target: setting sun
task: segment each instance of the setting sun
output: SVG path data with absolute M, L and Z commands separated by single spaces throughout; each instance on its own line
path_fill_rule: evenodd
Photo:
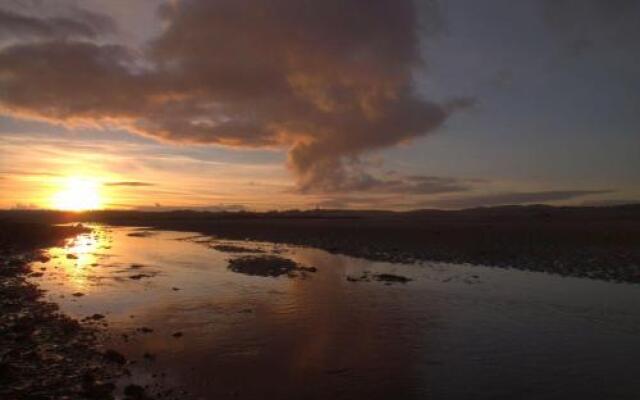
M 76 211 L 93 210 L 102 208 L 102 201 L 100 193 L 100 184 L 94 180 L 81 178 L 68 178 L 65 183 L 63 188 L 54 195 L 52 199 L 52 204 L 54 208 L 59 210 Z

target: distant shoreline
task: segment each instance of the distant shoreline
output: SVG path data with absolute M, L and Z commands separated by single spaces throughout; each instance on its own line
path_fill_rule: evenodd
M 174 211 L 170 212 L 100 211 L 78 214 L 49 211 L 0 211 L 0 220 L 50 222 L 98 222 L 116 225 L 145 226 L 160 229 L 197 232 L 229 239 L 246 239 L 309 246 L 335 253 L 381 261 L 408 263 L 431 261 L 478 264 L 490 266 L 505 267 L 613 281 L 640 283 L 640 205 L 601 207 L 512 206 L 452 211 L 426 210 L 406 212 L 325 210 L 262 213 Z

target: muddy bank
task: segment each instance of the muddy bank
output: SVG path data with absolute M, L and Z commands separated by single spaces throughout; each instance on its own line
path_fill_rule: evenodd
M 347 281 L 352 282 L 369 282 L 373 280 L 380 282 L 384 282 L 387 286 L 395 283 L 405 284 L 413 280 L 404 276 L 393 274 L 388 273 L 376 274 L 372 274 L 368 271 L 364 271 L 360 276 L 355 276 L 349 275 L 346 277 Z
M 264 253 L 264 250 L 234 245 L 226 244 L 214 244 L 209 246 L 215 250 L 222 252 L 231 253 Z
M 13 255 L 23 252 L 33 251 L 43 247 L 47 247 L 63 243 L 64 239 L 68 238 L 83 232 L 88 232 L 91 230 L 79 224 L 68 226 L 53 226 L 49 223 L 24 222 L 17 220 L 0 218 L 0 255 L 4 256 Z
M 248 275 L 267 277 L 277 277 L 283 275 L 290 277 L 304 276 L 306 272 L 316 273 L 316 267 L 307 267 L 300 265 L 292 260 L 278 256 L 272 255 L 262 255 L 260 256 L 244 256 L 230 259 L 228 267 L 231 271 Z
M 83 324 L 60 313 L 56 305 L 42 300 L 42 292 L 33 284 L 27 281 L 26 277 L 30 272 L 29 263 L 35 260 L 48 263 L 47 257 L 38 252 L 38 248 L 59 245 L 68 237 L 87 231 L 83 226 L 57 227 L 38 224 L 20 224 L 0 222 L 0 334 L 0 399 L 113 399 L 115 388 L 114 380 L 126 372 L 124 366 L 126 360 L 118 353 L 100 348 L 97 336 L 99 332 L 90 320 Z

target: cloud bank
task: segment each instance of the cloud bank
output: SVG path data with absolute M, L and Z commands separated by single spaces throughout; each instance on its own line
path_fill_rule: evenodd
M 412 76 L 423 63 L 419 50 L 419 24 L 439 20 L 433 16 L 419 22 L 412 0 L 330 0 L 318 1 L 278 0 L 266 2 L 261 0 L 226 1 L 185 0 L 166 4 L 158 10 L 166 28 L 142 50 L 92 39 L 101 33 L 108 34 L 108 25 L 24 17 L 3 10 L 0 19 L 12 18 L 11 26 L 3 29 L 21 40 L 0 50 L 0 112 L 61 123 L 84 122 L 121 125 L 133 132 L 166 141 L 244 147 L 272 147 L 288 149 L 288 165 L 296 178 L 299 190 L 309 192 L 346 190 L 370 178 L 362 173 L 358 160 L 365 153 L 392 146 L 428 134 L 443 124 L 452 112 L 473 104 L 469 99 L 455 99 L 445 105 L 427 100 L 414 93 Z

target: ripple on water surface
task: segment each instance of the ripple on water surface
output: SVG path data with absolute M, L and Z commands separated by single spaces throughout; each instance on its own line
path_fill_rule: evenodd
M 437 263 L 405 265 L 374 262 L 326 253 L 319 250 L 262 243 L 217 240 L 198 234 L 128 228 L 98 227 L 90 234 L 80 235 L 62 248 L 49 248 L 50 261 L 35 264 L 33 278 L 65 312 L 80 319 L 108 324 L 109 346 L 138 362 L 131 367 L 137 380 L 185 388 L 190 393 L 183 398 L 345 398 L 358 399 L 419 398 L 536 398 L 631 398 L 640 393 L 638 358 L 640 354 L 640 287 L 520 271 Z M 229 261 L 249 257 L 269 257 L 290 261 L 284 274 L 250 274 L 233 272 Z

